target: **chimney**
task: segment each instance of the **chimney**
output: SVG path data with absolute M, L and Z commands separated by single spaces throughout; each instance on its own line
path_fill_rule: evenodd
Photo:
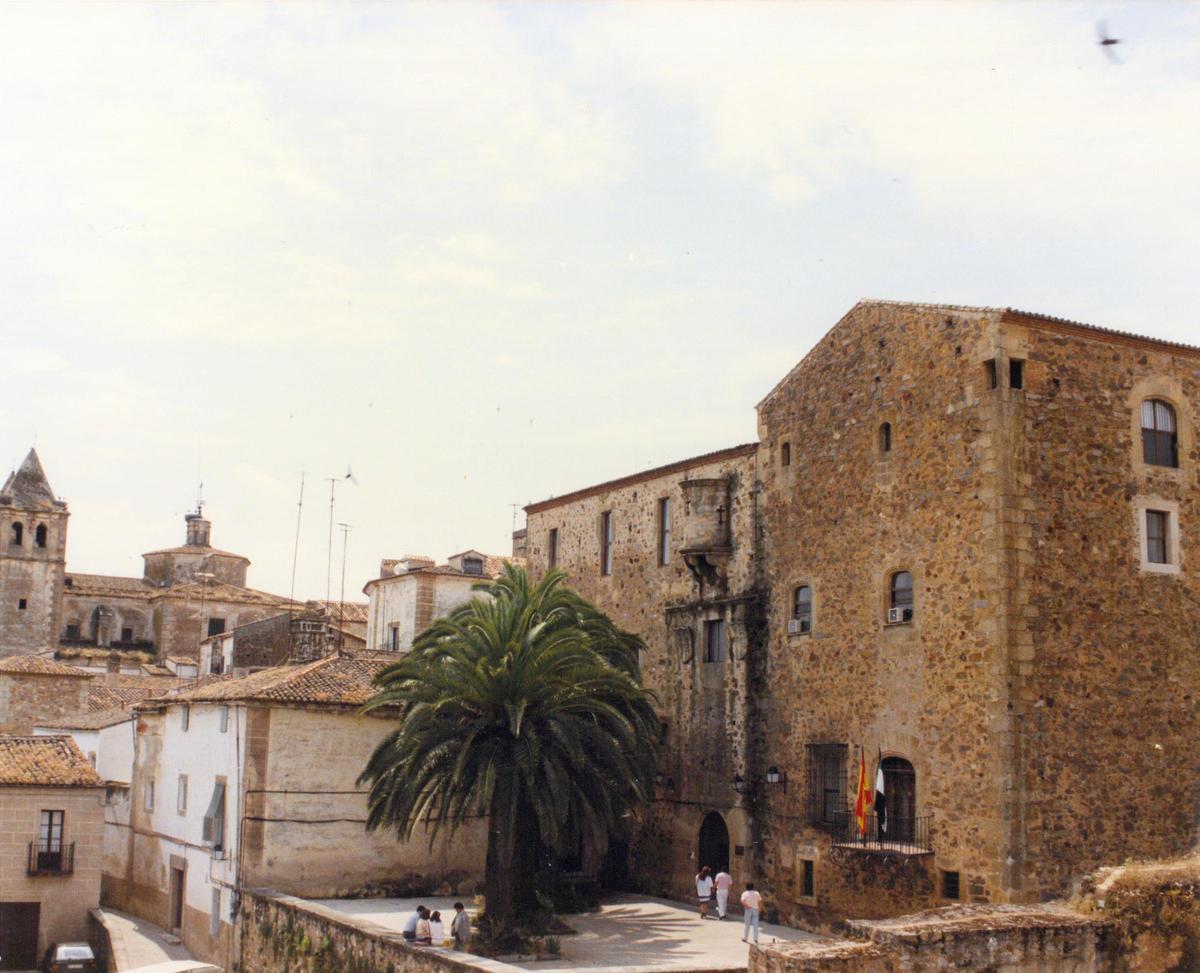
M 185 515 L 186 531 L 186 546 L 210 547 L 210 540 L 211 522 L 204 518 L 199 509 Z
M 294 616 L 290 622 L 290 638 L 291 650 L 288 661 L 298 663 L 313 662 L 328 655 L 332 640 L 330 627 L 325 610 L 319 602 L 307 601 L 303 610 Z

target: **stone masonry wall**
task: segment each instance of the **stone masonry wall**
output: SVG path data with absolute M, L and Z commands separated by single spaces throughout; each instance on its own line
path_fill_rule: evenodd
M 103 830 L 103 788 L 0 787 L 0 902 L 40 902 L 38 956 L 53 942 L 86 939 L 88 931 L 88 910 L 98 905 L 100 901 Z M 74 870 L 68 875 L 27 876 L 28 844 L 37 840 L 42 810 L 60 810 L 64 812 L 64 843 L 74 844 Z
M 646 889 L 690 898 L 698 861 L 698 836 L 702 822 L 709 813 L 719 813 L 728 831 L 731 872 L 740 884 L 754 875 L 750 821 L 742 798 L 730 784 L 735 775 L 750 777 L 746 754 L 753 642 L 757 635 L 754 542 L 755 502 L 754 447 L 737 447 L 527 507 L 527 557 L 532 575 L 539 576 L 548 569 L 549 530 L 557 529 L 557 566 L 568 574 L 568 584 L 608 613 L 620 626 L 643 637 L 649 649 L 641 664 L 645 683 L 656 694 L 666 733 L 660 764 L 663 782 L 640 830 L 629 860 Z M 699 520 L 716 514 L 691 509 L 682 482 L 725 477 L 729 485 L 728 529 L 733 546 L 722 566 L 725 580 L 701 585 L 686 564 L 682 550 L 705 530 Z M 731 638 L 729 659 L 722 663 L 704 663 L 704 621 L 723 618 Z M 659 564 L 659 500 L 670 499 L 672 523 L 669 564 Z M 611 576 L 600 574 L 601 515 L 612 512 L 614 536 Z
M 243 973 L 518 973 L 517 967 L 447 949 L 407 945 L 399 933 L 307 901 L 264 890 L 252 890 L 242 894 L 240 968 Z
M 62 717 L 79 715 L 87 712 L 87 697 L 92 678 L 71 676 L 0 674 L 0 732 L 18 734 L 30 734 L 37 723 Z
M 1023 790 L 1027 796 L 1028 888 L 1031 896 L 1059 893 L 1073 878 L 1103 862 L 1175 855 L 1193 846 L 1200 823 L 1200 453 L 1200 353 L 1181 349 L 1176 352 L 1135 341 L 1100 342 L 1013 324 L 1012 354 L 1027 357 L 1023 447 L 1016 457 L 1027 497 L 1026 576 L 1022 584 L 1030 656 L 1021 674 L 1020 699 L 1028 725 Z M 1146 397 L 1165 399 L 1174 407 L 1179 426 L 1179 469 L 1143 464 L 1138 410 Z M 1169 511 L 1178 519 L 1180 564 L 1174 573 L 1154 573 L 1142 567 L 1139 542 L 1142 529 L 1140 504 Z
M 985 313 L 865 304 L 848 314 L 759 406 L 764 568 L 767 609 L 766 697 L 756 750 L 787 774 L 788 788 L 763 788 L 759 818 L 764 830 L 766 895 L 784 919 L 820 926 L 845 915 L 892 916 L 940 902 L 940 870 L 960 872 L 962 896 L 976 902 L 1006 901 L 1008 884 L 1003 864 L 1009 851 L 1005 798 L 1012 776 L 1011 736 L 1006 709 L 1007 656 L 1001 637 L 1007 601 L 1004 554 L 997 540 L 1002 416 L 988 393 L 983 362 L 996 355 L 998 323 Z M 848 746 L 844 801 L 852 803 L 861 745 L 873 776 L 877 754 L 907 759 L 915 770 L 915 814 L 929 820 L 931 856 L 875 855 L 835 847 L 847 834 L 810 825 L 807 746 L 824 743 Z M 888 624 L 889 580 L 902 570 L 913 577 L 914 615 L 910 623 Z M 813 591 L 812 632 L 789 635 L 793 591 L 803 584 Z M 803 895 L 804 862 L 813 862 L 813 896 Z M 890 451 L 883 447 L 882 424 L 890 423 Z
M 21 510 L 6 504 L 0 507 L 0 656 L 42 651 L 57 644 L 61 616 L 68 514 L 59 511 Z M 35 531 L 40 524 L 47 528 L 46 547 L 35 546 Z M 23 531 L 21 544 L 13 544 L 11 531 L 13 524 L 20 524 Z

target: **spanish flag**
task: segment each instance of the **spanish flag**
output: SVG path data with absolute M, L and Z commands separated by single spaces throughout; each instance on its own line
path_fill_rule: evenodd
M 855 810 L 855 818 L 858 838 L 865 839 L 867 832 L 867 817 L 871 808 L 873 797 L 873 791 L 868 781 L 868 775 L 864 749 L 860 744 L 860 766 L 856 793 Z

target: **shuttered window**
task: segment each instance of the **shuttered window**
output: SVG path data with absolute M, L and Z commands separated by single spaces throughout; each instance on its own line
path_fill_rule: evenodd
M 1174 408 L 1166 401 L 1155 399 L 1144 400 L 1141 407 L 1141 420 L 1144 463 L 1168 467 L 1178 467 L 1178 449 L 1176 416 Z
M 203 840 L 217 850 L 222 849 L 224 845 L 225 809 L 225 781 L 217 781 L 214 786 L 213 793 L 203 821 Z

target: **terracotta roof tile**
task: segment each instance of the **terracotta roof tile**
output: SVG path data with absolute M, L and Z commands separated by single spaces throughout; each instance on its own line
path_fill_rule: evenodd
M 0 786 L 103 787 L 102 780 L 69 736 L 14 736 L 0 735 Z
M 53 676 L 73 678 L 90 679 L 94 677 L 93 673 L 40 656 L 28 655 L 17 655 L 0 659 L 0 674 Z
M 567 503 L 573 502 L 621 488 L 704 465 L 754 454 L 758 447 L 758 443 L 748 443 L 695 456 L 668 464 L 575 490 L 565 494 L 526 505 L 523 510 L 528 514 L 537 513 Z
M 98 730 L 134 719 L 130 706 L 120 705 L 104 709 L 97 709 L 86 713 L 60 717 L 34 722 L 34 726 L 52 729 L 77 730 Z
M 88 698 L 88 708 L 90 712 L 104 711 L 119 706 L 128 707 L 152 697 L 169 691 L 179 686 L 181 682 L 174 678 L 167 679 L 155 678 L 144 678 L 145 685 L 128 685 L 124 686 L 101 684 L 96 684 L 89 687 Z
M 156 588 L 150 583 L 141 578 L 76 573 L 70 572 L 65 575 L 64 588 L 69 592 L 76 595 L 122 596 L 147 597 L 155 592 Z
M 392 659 L 373 657 L 339 657 L 333 656 L 310 663 L 277 666 L 241 677 L 217 677 L 204 685 L 179 691 L 170 697 L 172 702 L 208 702 L 245 701 L 362 706 L 373 696 L 372 678 Z

